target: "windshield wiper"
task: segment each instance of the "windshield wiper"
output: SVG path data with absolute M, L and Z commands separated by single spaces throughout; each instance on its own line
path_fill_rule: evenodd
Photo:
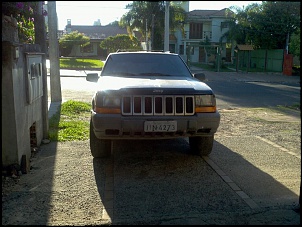
M 160 73 L 141 73 L 138 75 L 143 76 L 172 76 L 172 75 Z
M 119 72 L 113 72 L 109 73 L 105 73 L 101 75 L 104 76 L 118 76 L 116 77 L 122 76 L 126 76 L 124 77 L 131 76 L 136 76 L 138 75 L 133 73 Z

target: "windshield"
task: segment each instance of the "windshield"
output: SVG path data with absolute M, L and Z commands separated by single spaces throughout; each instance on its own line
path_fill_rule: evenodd
M 107 59 L 101 74 L 101 76 L 120 76 L 125 77 L 138 76 L 142 77 L 143 76 L 149 77 L 156 76 L 156 77 L 163 76 L 192 77 L 190 72 L 182 60 L 179 55 L 175 55 L 148 53 L 124 53 L 120 54 L 116 54 L 110 55 Z

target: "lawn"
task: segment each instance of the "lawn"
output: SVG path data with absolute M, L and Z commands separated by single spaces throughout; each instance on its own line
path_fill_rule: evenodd
M 65 58 L 60 58 L 60 68 L 63 69 L 100 69 L 103 67 L 104 63 L 99 59 L 95 59 L 77 58 L 71 58 L 63 57 Z
M 82 102 L 78 101 L 69 100 L 61 104 L 61 107 L 56 114 L 52 116 L 49 120 L 49 139 L 53 141 L 74 141 L 85 140 L 89 139 L 89 125 L 90 117 L 91 103 Z

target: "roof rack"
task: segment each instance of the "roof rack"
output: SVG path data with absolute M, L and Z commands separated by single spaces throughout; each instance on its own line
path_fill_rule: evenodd
M 115 52 L 119 53 L 117 52 L 168 52 L 170 51 L 156 50 L 144 50 L 130 49 L 119 49 Z
M 133 49 L 119 49 L 115 52 L 136 52 L 141 50 Z

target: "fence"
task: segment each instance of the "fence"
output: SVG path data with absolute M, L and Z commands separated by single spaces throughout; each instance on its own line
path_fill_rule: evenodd
M 254 50 L 250 51 L 250 58 L 250 60 L 248 55 L 249 53 L 246 51 L 240 51 L 239 54 L 239 68 L 245 67 L 262 69 L 264 71 L 278 72 L 282 72 L 283 69 L 284 51 L 283 49 L 275 49 L 273 50 Z M 250 63 L 249 65 L 247 64 Z

